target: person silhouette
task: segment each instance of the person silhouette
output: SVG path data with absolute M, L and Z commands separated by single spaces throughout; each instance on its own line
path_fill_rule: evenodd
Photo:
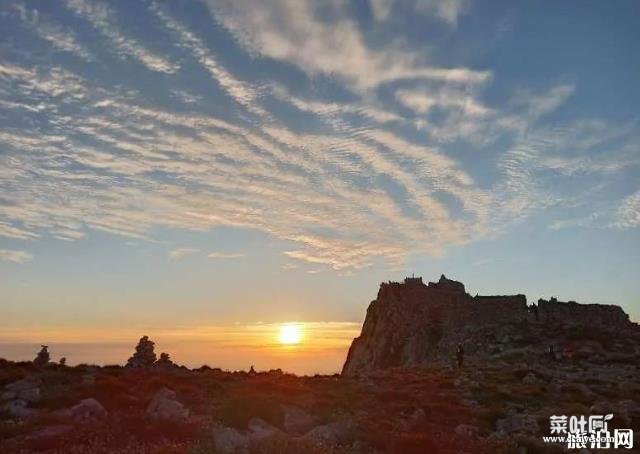
M 458 368 L 461 368 L 463 364 L 464 358 L 464 351 L 463 347 L 461 343 L 460 342 L 457 346 L 456 355 Z

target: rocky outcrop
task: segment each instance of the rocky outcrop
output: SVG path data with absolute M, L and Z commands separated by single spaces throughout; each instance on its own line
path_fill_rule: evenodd
M 423 365 L 438 360 L 450 360 L 458 344 L 462 344 L 466 355 L 489 354 L 498 352 L 506 347 L 520 347 L 536 341 L 543 342 L 554 336 L 558 330 L 557 324 L 570 323 L 587 327 L 597 326 L 612 331 L 630 329 L 637 325 L 632 324 L 622 309 L 616 306 L 588 305 L 541 300 L 538 306 L 528 307 L 525 295 L 472 296 L 467 293 L 463 283 L 448 279 L 442 274 L 438 282 L 424 284 L 422 278 L 410 277 L 401 283 L 393 282 L 382 283 L 376 299 L 369 306 L 360 336 L 352 342 L 342 373 L 347 377 L 390 367 Z M 554 331 L 545 334 L 545 329 Z

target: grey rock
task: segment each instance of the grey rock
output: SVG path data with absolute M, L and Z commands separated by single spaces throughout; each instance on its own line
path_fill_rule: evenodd
M 166 388 L 162 388 L 156 393 L 146 409 L 145 416 L 150 419 L 176 421 L 185 421 L 189 416 L 189 410 L 181 403 L 177 400 L 175 392 Z
M 68 413 L 71 418 L 78 422 L 93 422 L 105 419 L 108 415 L 107 411 L 95 398 L 89 398 L 81 400 L 78 404 L 68 409 Z
M 31 417 L 36 414 L 36 410 L 27 407 L 27 402 L 22 400 L 12 400 L 2 405 L 1 409 L 10 415 L 11 417 L 19 419 L 26 419 Z
M 283 411 L 283 428 L 287 433 L 298 434 L 303 434 L 309 431 L 315 425 L 315 419 L 309 414 L 297 406 L 292 406 L 282 405 L 281 407 Z
M 236 429 L 224 427 L 226 428 L 218 428 L 213 430 L 214 444 L 217 452 L 221 454 L 244 454 L 248 452 L 250 441 L 249 437 L 243 434 Z
M 1 396 L 2 400 L 13 400 L 18 399 L 27 402 L 34 403 L 40 401 L 40 389 L 38 380 L 33 377 L 27 377 L 11 383 L 5 386 L 4 391 Z
M 268 423 L 262 419 L 257 417 L 253 417 L 248 423 L 248 430 L 250 434 L 250 438 L 258 440 L 271 437 L 282 434 L 281 430 Z
M 305 434 L 302 439 L 318 446 L 325 447 L 333 447 L 342 444 L 350 443 L 353 439 L 354 423 L 349 420 L 344 420 L 324 425 L 317 426 Z

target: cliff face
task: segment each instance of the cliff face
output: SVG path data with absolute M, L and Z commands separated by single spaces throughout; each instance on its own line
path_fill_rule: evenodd
M 462 283 L 448 279 L 443 275 L 438 282 L 425 285 L 420 278 L 407 278 L 404 283 L 382 283 L 376 299 L 369 306 L 360 336 L 353 341 L 342 371 L 343 375 L 349 376 L 389 367 L 418 365 L 441 359 L 451 358 L 457 344 L 461 343 L 468 354 L 485 354 L 494 353 L 507 345 L 515 346 L 549 340 L 553 335 L 553 331 L 568 323 L 575 325 L 596 326 L 607 329 L 625 329 L 631 326 L 627 315 L 618 306 L 584 305 L 541 300 L 536 310 L 528 309 L 525 295 L 489 296 L 470 296 Z

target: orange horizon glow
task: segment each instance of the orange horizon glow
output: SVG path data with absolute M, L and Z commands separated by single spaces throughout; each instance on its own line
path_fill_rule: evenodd
M 351 342 L 360 333 L 361 323 L 345 322 L 284 322 L 280 323 L 261 323 L 214 326 L 185 326 L 174 328 L 128 327 L 116 329 L 58 328 L 35 330 L 0 330 L 0 357 L 15 360 L 32 360 L 36 353 L 32 345 L 49 344 L 53 362 L 65 355 L 68 365 L 84 363 L 97 364 L 124 364 L 133 351 L 138 339 L 146 334 L 155 344 L 156 355 L 166 351 L 176 363 L 192 367 L 198 367 L 204 364 L 229 370 L 248 370 L 252 364 L 258 370 L 280 369 L 298 374 L 334 373 L 340 370 Z

